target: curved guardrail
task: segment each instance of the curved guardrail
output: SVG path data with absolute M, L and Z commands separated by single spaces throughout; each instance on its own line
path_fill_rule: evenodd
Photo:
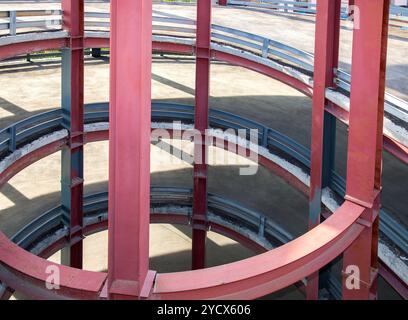
M 268 250 L 293 240 L 295 237 L 280 227 L 272 220 L 262 214 L 245 207 L 238 203 L 210 193 L 208 197 L 209 222 L 216 223 L 224 227 L 232 229 L 240 234 L 245 232 L 244 237 L 249 238 Z M 68 234 L 61 223 L 62 215 L 61 205 L 46 212 L 19 230 L 11 239 L 16 244 L 34 254 L 39 254 L 49 243 L 45 240 L 53 233 L 58 233 L 60 238 Z M 191 189 L 168 187 L 151 187 L 151 214 L 167 214 L 170 210 L 172 214 L 178 214 L 185 217 L 190 221 L 192 213 L 192 202 L 193 194 Z M 108 217 L 108 192 L 95 193 L 84 197 L 84 221 L 86 226 L 107 221 Z M 335 299 L 341 299 L 341 283 L 328 273 L 328 288 Z M 5 292 L 5 288 L 0 284 L 0 298 Z
M 62 30 L 62 10 L 10 10 L 8 11 L 0 11 L 0 35 L 5 35 L 14 36 L 18 34 L 35 31 L 39 31 Z
M 246 232 L 244 236 L 258 243 L 264 248 L 268 250 L 293 240 L 295 237 L 277 225 L 274 221 L 262 214 L 245 207 L 238 203 L 210 193 L 208 197 L 209 222 L 216 223 L 239 233 Z M 53 233 L 58 233 L 60 238 L 68 234 L 61 223 L 62 215 L 62 208 L 58 206 L 46 212 L 25 226 L 11 237 L 12 241 L 21 247 L 35 254 L 39 254 L 49 243 L 45 240 Z M 192 204 L 193 194 L 191 189 L 168 187 L 151 187 L 151 214 L 167 214 L 170 210 L 172 214 L 177 214 L 186 217 L 189 222 L 192 214 Z M 108 192 L 95 193 L 84 197 L 84 221 L 86 226 L 107 221 L 108 217 Z M 337 299 L 341 299 L 341 284 L 330 273 L 327 278 L 328 282 L 328 287 L 332 295 Z M 0 283 L 0 298 L 5 288 Z M 42 247 L 41 241 L 45 241 Z
M 270 218 L 250 209 L 245 207 L 238 203 L 210 193 L 208 199 L 209 218 L 210 222 L 220 224 L 227 228 L 232 228 L 237 225 L 239 229 L 244 229 L 248 232 L 253 232 L 252 241 L 257 237 L 259 242 L 265 247 L 265 242 L 267 242 L 266 248 L 272 248 L 291 241 L 294 237 L 280 227 Z M 42 248 L 36 246 L 49 236 L 50 232 L 55 231 L 57 227 L 64 228 L 61 223 L 62 213 L 61 205 L 46 212 L 28 224 L 14 235 L 11 239 L 14 243 L 27 250 L 33 249 L 37 255 Z M 192 211 L 192 190 L 183 188 L 159 187 L 151 187 L 151 214 L 175 214 L 185 216 L 190 222 Z M 85 226 L 107 221 L 108 195 L 107 191 L 90 195 L 84 197 L 84 218 Z M 64 231 L 58 233 L 63 237 Z
M 288 13 L 303 14 L 316 15 L 316 3 L 301 1 L 279 0 L 254 0 L 250 1 L 236 0 L 227 0 L 228 5 L 233 5 L 254 8 L 270 9 L 278 11 Z M 391 17 L 396 18 L 404 18 L 408 19 L 408 8 L 403 7 L 390 4 L 390 13 Z M 350 10 L 348 5 L 343 3 L 341 9 L 342 18 L 347 19 Z
M 313 85 L 313 72 L 314 56 L 310 53 L 297 49 L 274 40 L 251 33 L 217 25 L 212 25 L 212 49 L 243 58 L 256 63 L 267 66 L 300 81 L 311 89 Z M 183 18 L 175 18 L 164 16 L 153 16 L 153 41 L 180 44 L 195 46 L 195 20 Z M 386 92 L 385 99 L 385 116 L 387 120 L 384 125 L 385 134 L 408 148 L 408 103 Z M 326 97 L 344 110 L 349 111 L 349 98 L 351 75 L 339 68 L 336 72 L 335 78 L 336 88 L 327 88 Z M 86 37 L 109 38 L 110 14 L 105 12 L 85 12 Z M 16 36 L 10 36 L 0 37 L 0 46 L 9 44 L 13 42 L 38 40 L 38 36 L 42 32 L 25 33 L 19 36 L 19 28 L 17 27 Z M 49 32 L 45 33 L 46 38 L 57 36 L 63 37 L 67 36 L 62 30 L 56 33 Z M 47 31 L 58 30 L 58 18 L 56 24 L 51 26 Z M 53 13 L 61 14 L 60 10 Z
M 246 129 L 248 133 L 250 129 L 258 129 L 258 141 L 259 145 L 269 150 L 276 150 L 284 154 L 287 160 L 292 162 L 294 161 L 307 173 L 310 169 L 310 150 L 282 134 L 257 122 L 243 118 L 227 112 L 214 109 L 210 109 L 210 125 L 212 128 L 240 130 L 238 129 Z M 10 126 L 0 131 L 0 160 L 5 158 L 11 152 L 17 148 L 34 140 L 46 134 L 62 128 L 62 109 L 57 109 L 31 117 Z M 194 107 L 186 105 L 166 103 L 152 103 L 152 122 L 165 122 L 180 121 L 184 123 L 193 123 L 194 119 Z M 406 253 L 408 254 L 408 231 L 399 224 L 387 211 L 382 208 L 380 218 L 380 230 L 388 238 Z M 104 123 L 109 122 L 108 102 L 85 105 L 85 124 Z M 331 187 L 341 198 L 345 193 L 345 180 L 335 172 L 332 172 Z

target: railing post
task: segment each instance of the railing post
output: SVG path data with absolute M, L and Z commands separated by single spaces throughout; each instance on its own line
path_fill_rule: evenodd
M 15 11 L 9 11 L 9 33 L 11 36 L 15 36 L 17 32 L 17 12 Z
M 335 128 L 335 119 L 324 111 L 327 101 L 325 95 L 326 88 L 334 86 L 334 69 L 338 66 L 339 43 L 340 20 L 341 0 L 320 0 L 317 4 L 315 43 L 314 84 L 312 119 L 311 150 L 311 170 L 310 187 L 309 210 L 309 230 L 314 228 L 320 223 L 322 190 L 329 185 L 334 158 Z M 306 291 L 308 300 L 318 300 L 319 282 L 319 273 L 317 272 L 308 277 Z
M 82 268 L 83 260 L 83 161 L 84 123 L 84 51 L 83 46 L 84 24 L 84 0 L 62 0 L 63 18 L 63 28 L 69 32 L 69 38 L 66 46 L 62 51 L 62 102 L 63 126 L 69 131 L 69 140 L 67 145 L 62 149 L 61 170 L 61 201 L 63 213 L 63 222 L 69 229 L 68 246 L 62 250 L 62 264 L 68 265 L 77 268 Z
M 265 235 L 265 229 L 266 217 L 262 215 L 260 218 L 258 230 L 258 233 L 259 237 L 263 238 Z
M 266 38 L 263 41 L 262 57 L 265 58 L 267 58 L 269 54 L 269 48 L 270 40 Z
M 91 54 L 93 58 L 100 58 L 101 56 L 101 48 L 92 48 L 91 50 Z
M 208 147 L 206 143 L 206 132 L 209 122 L 209 95 L 210 73 L 210 56 L 211 34 L 211 9 L 212 0 L 200 0 L 197 4 L 197 28 L 196 51 L 196 72 L 195 113 L 195 129 L 200 132 L 200 136 L 195 138 L 194 147 L 195 153 L 194 176 L 193 206 L 192 225 L 193 230 L 192 245 L 192 269 L 200 269 L 205 267 L 205 248 L 207 228 L 207 166 L 206 162 Z
M 261 140 L 262 146 L 263 147 L 267 148 L 268 146 L 268 140 L 269 130 L 271 130 L 267 127 L 264 127 L 263 129 L 262 138 L 262 142 Z
M 17 133 L 17 129 L 15 125 L 14 124 L 11 128 L 10 126 L 9 135 L 9 143 L 8 147 L 10 152 L 12 152 L 16 151 L 17 146 L 16 139 L 17 139 L 16 135 Z
M 376 299 L 377 293 L 378 263 L 378 234 L 381 184 L 384 109 L 385 79 L 387 51 L 389 10 L 389 0 L 366 1 L 362 0 L 356 0 L 355 4 L 359 9 L 359 28 L 354 28 L 353 37 L 352 65 L 351 76 L 350 113 L 348 153 L 346 199 L 367 208 L 358 223 L 365 227 L 364 231 L 348 249 L 343 253 L 343 299 Z
M 111 0 L 111 40 L 110 90 L 109 185 L 109 225 L 108 274 L 107 291 L 111 299 L 136 299 L 148 296 L 154 279 L 154 273 L 148 271 L 149 265 L 150 184 L 150 138 L 151 106 L 152 2 L 153 1 L 117 0 Z

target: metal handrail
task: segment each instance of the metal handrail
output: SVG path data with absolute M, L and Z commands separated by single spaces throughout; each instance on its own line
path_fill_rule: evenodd
M 44 29 L 46 31 L 53 31 L 62 29 L 62 10 L 11 10 L 9 11 L 0 11 L 1 12 L 5 13 L 6 17 L 0 18 L 0 30 L 8 30 L 7 35 L 14 36 L 18 34 L 23 32 L 27 32 L 27 29 L 38 28 Z
M 391 94 L 386 92 L 385 95 L 385 100 L 386 102 L 384 106 L 384 110 L 388 113 L 407 123 L 408 123 L 408 103 L 405 101 L 396 97 Z M 341 69 L 337 69 L 335 72 L 335 81 L 337 86 L 350 93 L 351 87 L 351 75 Z
M 33 116 L 13 124 L 1 130 L 0 131 L 0 159 L 5 157 L 8 153 L 13 152 L 21 145 L 37 138 L 47 132 L 52 132 L 58 128 L 62 128 L 62 109 L 56 109 Z M 303 164 L 308 165 L 300 156 L 305 157 L 307 149 L 293 141 L 288 141 L 286 137 L 271 129 L 257 122 L 237 116 L 231 113 L 215 109 L 211 109 L 209 115 L 210 123 L 213 128 L 243 130 L 258 129 L 258 143 L 264 147 L 273 147 L 282 146 L 285 152 L 294 157 L 300 159 Z M 176 119 L 182 121 L 189 123 L 193 123 L 194 119 L 194 110 L 192 106 L 168 103 L 157 103 L 152 103 L 152 121 L 156 122 L 161 121 L 172 121 Z M 109 122 L 108 103 L 97 103 L 85 105 L 84 123 Z
M 316 12 L 316 4 L 308 2 L 284 1 L 263 0 L 257 1 L 244 1 L 228 0 L 228 5 L 234 5 L 241 6 L 258 8 L 271 9 L 278 10 L 286 12 L 302 13 L 315 14 Z
M 303 2 L 284 0 L 255 0 L 251 1 L 239 0 L 228 0 L 228 5 L 233 5 L 251 8 L 255 8 L 270 9 L 284 12 L 289 13 L 304 14 L 315 15 L 317 11 L 316 8 L 316 3 L 308 2 Z M 390 7 L 390 13 L 391 17 L 396 18 L 405 17 L 403 18 L 408 18 L 408 8 L 398 6 L 391 4 Z M 341 12 L 343 20 L 348 17 L 349 10 L 349 6 L 346 4 L 342 4 Z

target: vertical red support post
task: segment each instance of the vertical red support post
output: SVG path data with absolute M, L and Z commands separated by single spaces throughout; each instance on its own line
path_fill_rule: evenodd
M 343 254 L 343 299 L 375 299 L 377 294 L 378 262 L 377 258 L 378 244 L 378 227 L 380 203 L 382 150 L 385 83 L 389 12 L 389 0 L 378 0 L 374 1 L 356 0 L 354 4 L 358 7 L 359 16 L 354 18 L 359 20 L 360 29 L 354 29 L 352 60 L 352 80 L 350 102 L 350 115 L 347 178 L 346 199 L 354 202 L 366 208 L 365 212 L 359 222 L 366 228 L 359 237 Z
M 69 229 L 69 237 L 68 235 L 69 247 L 62 249 L 62 263 L 77 268 L 82 268 L 83 260 L 83 246 L 82 242 L 83 236 L 83 159 L 84 122 L 83 120 L 84 114 L 83 108 L 84 102 L 84 50 L 83 46 L 84 28 L 84 0 L 62 0 L 63 22 L 63 29 L 69 32 L 69 36 L 66 47 L 62 51 L 62 94 L 63 126 L 69 131 L 69 144 L 62 149 L 61 192 L 61 201 L 63 212 L 63 222 Z
M 194 181 L 192 225 L 192 270 L 205 268 L 205 248 L 207 228 L 207 170 L 206 157 L 207 153 L 206 136 L 205 132 L 209 124 L 209 93 L 210 71 L 211 19 L 211 0 L 202 0 L 197 2 L 197 21 L 196 52 L 196 80 L 195 103 L 195 129 L 200 133 L 200 137 L 196 137 L 195 142 L 195 148 Z
M 143 297 L 148 279 L 149 255 L 150 193 L 150 133 L 151 111 L 151 63 L 152 41 L 152 1 L 116 0 L 111 0 L 111 39 L 110 48 L 111 52 L 110 75 L 110 134 L 109 138 L 110 148 L 109 181 L 109 213 L 108 286 L 107 284 L 109 298 L 134 299 Z
M 334 139 L 332 132 L 328 127 L 332 125 L 332 121 L 326 121 L 329 115 L 325 114 L 325 106 L 327 102 L 325 95 L 326 88 L 334 86 L 334 69 L 338 67 L 339 42 L 340 22 L 341 0 L 318 0 L 317 5 L 315 40 L 314 84 L 313 95 L 312 122 L 311 145 L 311 173 L 310 188 L 309 211 L 309 229 L 312 229 L 320 223 L 322 191 L 324 176 L 330 177 L 332 168 L 332 161 L 324 156 L 328 149 L 334 147 L 330 145 Z M 308 277 L 306 291 L 307 299 L 314 300 L 318 300 L 319 280 L 319 273 L 317 272 Z

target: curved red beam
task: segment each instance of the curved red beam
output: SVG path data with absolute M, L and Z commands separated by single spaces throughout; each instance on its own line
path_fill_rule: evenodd
M 322 224 L 306 234 L 287 244 L 266 253 L 244 260 L 229 264 L 201 270 L 157 275 L 155 285 L 150 299 L 255 299 L 284 288 L 300 280 L 319 269 L 332 260 L 347 248 L 360 234 L 365 227 L 355 222 L 363 214 L 365 209 L 357 205 L 347 201 L 339 210 Z M 0 252 L 2 258 L 0 268 L 1 280 L 7 283 L 13 283 L 14 289 L 33 298 L 46 299 L 98 299 L 107 276 L 106 273 L 85 271 L 55 264 L 34 255 L 20 248 L 0 233 Z M 56 290 L 48 290 L 46 286 L 50 268 L 57 268 L 60 273 L 60 288 Z
M 362 231 L 364 227 L 356 223 L 357 219 L 364 213 L 364 208 L 350 202 L 346 201 L 338 211 L 318 227 L 297 239 L 281 247 L 261 255 L 242 261 L 226 265 L 193 272 L 158 274 L 154 290 L 150 299 L 165 299 L 220 298 L 248 299 L 257 298 L 288 286 L 300 280 L 319 269 L 332 260 L 347 248 L 358 236 Z M 1 258 L 0 273 L 5 283 L 13 283 L 14 289 L 34 298 L 49 299 L 61 298 L 68 299 L 98 299 L 102 287 L 106 279 L 106 274 L 79 270 L 51 263 L 24 250 L 12 243 L 4 234 L 0 233 L 0 254 Z M 52 148 L 45 146 L 20 159 L 4 172 L 10 178 L 17 170 L 21 170 L 44 155 L 57 151 L 66 140 L 62 139 L 51 144 Z M 50 266 L 60 270 L 61 282 L 59 290 L 50 290 L 45 287 Z M 100 139 L 99 135 L 87 135 L 87 142 L 91 141 L 92 137 Z M 1 181 L 7 181 L 4 176 Z
M 41 40 L 27 42 L 23 42 L 2 46 L 0 46 L 0 61 L 3 60 L 21 55 L 27 54 L 35 52 L 47 50 L 60 49 L 64 47 L 66 43 L 66 38 L 61 38 L 57 39 Z
M 0 245 L 1 259 L 0 268 L 1 280 L 6 283 L 13 284 L 13 289 L 35 299 L 97 299 L 107 276 L 106 274 L 81 270 L 68 267 L 49 262 L 28 252 L 14 244 L 2 233 L 0 233 Z M 49 290 L 46 286 L 50 274 L 50 270 L 59 270 L 60 276 L 60 289 Z
M 14 176 L 25 168 L 43 158 L 61 150 L 63 146 L 67 143 L 67 139 L 64 138 L 42 147 L 24 156 L 16 161 L 0 174 L 0 188 Z M 306 195 L 308 194 L 308 186 L 304 184 L 301 180 L 275 163 L 260 155 L 258 155 L 259 164 L 272 172 L 284 180 L 293 187 Z M 109 136 L 109 131 L 107 130 L 101 131 L 89 132 L 85 134 L 84 144 L 108 140 Z M 225 142 L 224 145 L 225 150 L 228 150 L 232 142 Z M 168 130 L 172 138 L 173 135 L 172 130 Z
M 216 223 L 210 223 L 210 229 L 215 232 L 225 236 L 238 242 L 256 253 L 262 253 L 266 251 L 261 245 L 235 231 Z M 188 217 L 175 214 L 169 213 L 167 214 L 151 214 L 151 223 L 168 223 L 182 225 L 188 225 L 189 221 Z M 64 237 L 51 244 L 37 255 L 42 258 L 47 259 L 67 245 L 66 237 Z M 84 235 L 88 236 L 108 229 L 108 221 L 103 221 L 84 227 Z M 10 298 L 16 288 L 11 289 L 11 291 L 7 291 L 0 299 L 5 300 Z M 98 299 L 99 297 L 100 289 L 86 298 L 93 299 Z M 40 298 L 45 299 L 40 292 Z M 76 294 L 72 297 L 75 298 Z
M 277 70 L 256 62 L 240 57 L 227 53 L 218 51 L 216 50 L 212 50 L 212 57 L 217 60 L 227 62 L 231 64 L 244 67 L 251 70 L 265 75 L 281 82 L 297 90 L 305 95 L 309 97 L 313 97 L 313 89 L 312 87 L 297 79 Z
M 158 274 L 156 280 L 151 299 L 256 299 L 284 288 L 304 278 L 325 265 L 346 249 L 363 231 L 364 227 L 356 223 L 357 219 L 364 213 L 365 209 L 359 205 L 346 201 L 332 216 L 320 225 L 302 236 L 280 247 L 266 253 L 241 261 L 229 264 L 201 270 L 175 273 Z
M 295 89 L 309 97 L 313 97 L 313 88 L 299 80 L 277 70 L 250 60 L 215 50 L 211 50 L 212 57 L 217 60 L 227 62 L 265 75 L 281 82 Z M 62 39 L 42 40 L 18 43 L 5 46 L 0 46 L 0 61 L 9 58 L 24 54 L 40 51 L 54 49 L 60 49 L 64 47 L 66 43 L 66 38 Z M 384 149 L 406 164 L 408 164 L 408 148 L 384 134 Z M 196 47 L 188 45 L 153 41 L 153 50 L 162 52 L 166 52 L 186 54 L 193 54 Z M 85 37 L 85 48 L 102 48 L 109 47 L 109 38 L 89 37 Z M 344 123 L 348 125 L 349 113 L 332 103 L 326 106 L 326 110 Z
M 383 145 L 384 143 L 384 149 L 401 161 L 407 165 L 408 165 L 408 147 L 405 146 L 384 134 L 384 140 Z
M 0 189 L 14 176 L 25 168 L 41 159 L 54 153 L 61 150 L 63 146 L 67 144 L 67 140 L 68 139 L 64 138 L 42 147 L 32 152 L 17 160 L 0 174 Z

